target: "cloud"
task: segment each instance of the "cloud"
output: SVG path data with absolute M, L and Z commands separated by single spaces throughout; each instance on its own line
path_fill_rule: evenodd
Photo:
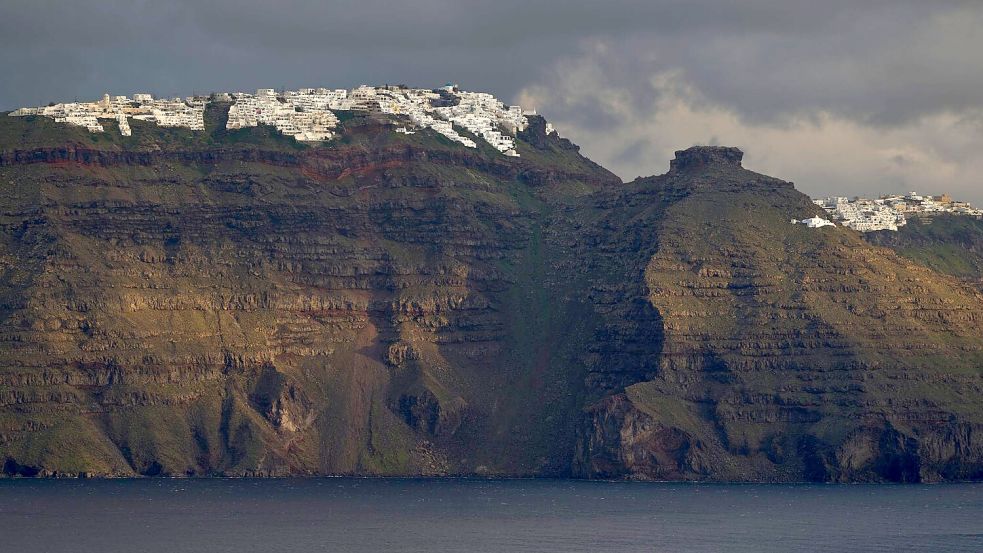
M 978 173 L 983 99 L 983 5 L 977 0 L 741 0 L 608 0 L 604 2 L 569 2 L 561 0 L 425 0 L 397 3 L 374 0 L 228 0 L 153 0 L 6 0 L 0 4 L 0 109 L 114 93 L 150 92 L 167 95 L 264 87 L 353 86 L 363 83 L 403 83 L 427 87 L 454 80 L 469 89 L 490 91 L 504 98 L 531 102 L 594 158 L 626 177 L 657 172 L 665 167 L 673 149 L 695 142 L 737 143 L 748 150 L 748 166 L 796 180 L 803 188 L 816 193 L 937 187 L 983 200 L 973 176 Z
M 749 121 L 732 108 L 710 102 L 677 73 L 661 73 L 650 78 L 655 100 L 643 108 L 626 105 L 627 94 L 615 84 L 597 85 L 590 69 L 572 70 L 562 63 L 564 77 L 548 86 L 530 86 L 517 96 L 522 104 L 549 106 L 547 115 L 564 135 L 574 136 L 591 157 L 627 178 L 665 172 L 674 151 L 695 144 L 737 145 L 746 152 L 744 165 L 753 170 L 795 181 L 799 189 L 816 196 L 869 194 L 920 190 L 937 193 L 947 191 L 983 204 L 980 176 L 983 172 L 983 137 L 978 118 L 945 112 L 923 116 L 903 124 L 889 127 L 872 126 L 824 111 L 784 121 L 780 124 Z M 598 132 L 595 112 L 612 119 Z M 577 63 L 592 67 L 601 65 L 588 57 Z

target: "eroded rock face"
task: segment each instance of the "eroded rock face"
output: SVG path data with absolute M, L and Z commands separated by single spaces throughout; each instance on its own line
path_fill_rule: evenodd
M 620 393 L 600 399 L 588 410 L 577 469 L 582 475 L 667 479 L 870 481 L 931 481 L 980 477 L 983 466 L 980 358 L 983 321 L 979 295 L 973 288 L 867 244 L 856 233 L 793 227 L 788 220 L 816 209 L 786 183 L 740 169 L 731 160 L 710 161 L 705 165 L 629 184 L 612 202 L 625 210 L 602 224 L 598 233 L 611 235 L 610 249 L 639 227 L 657 235 L 658 248 L 641 250 L 646 299 L 662 321 L 662 340 L 644 343 L 658 354 L 658 364 Z M 617 325 L 633 328 L 640 319 L 628 315 Z
M 722 166 L 741 167 L 743 153 L 740 149 L 733 147 L 709 146 L 694 146 L 687 149 L 675 151 L 675 157 L 670 163 L 670 171 L 680 171 L 694 169 L 698 170 L 710 166 Z
M 455 147 L 423 132 L 411 138 L 394 134 L 369 117 L 348 121 L 344 137 L 326 149 L 299 147 L 257 129 L 229 137 L 219 124 L 202 139 L 190 134 L 159 138 L 134 127 L 135 144 L 114 137 L 102 142 L 52 126 L 50 136 L 36 136 L 40 124 L 22 124 L 23 144 L 0 147 L 0 179 L 7 189 L 0 246 L 2 357 L 0 361 L 0 455 L 9 473 L 178 474 L 471 474 L 478 468 L 501 474 L 556 474 L 570 465 L 576 403 L 565 399 L 546 408 L 532 399 L 574 398 L 583 384 L 583 373 L 553 378 L 566 365 L 542 357 L 556 328 L 514 325 L 512 318 L 535 276 L 523 261 L 542 247 L 538 229 L 555 204 L 619 181 L 538 125 L 519 138 L 532 160 L 511 160 L 495 153 Z M 535 383 L 523 376 L 533 364 L 542 373 Z
M 0 219 L 0 454 L 7 475 L 149 475 L 472 474 L 711 480 L 915 481 L 981 478 L 981 297 L 971 287 L 859 240 L 851 231 L 788 225 L 818 209 L 789 183 L 746 171 L 737 149 L 699 147 L 679 152 L 668 174 L 626 184 L 579 155 L 576 146 L 545 131 L 545 122 L 536 117 L 519 137 L 520 159 L 455 146 L 425 132 L 410 136 L 385 131 L 371 116 L 344 121 L 340 139 L 323 149 L 283 142 L 263 127 L 230 134 L 208 112 L 203 136 L 134 128 L 133 138 L 91 136 L 42 122 L 0 121 L 18 144 L 0 144 L 0 185 L 5 186 Z

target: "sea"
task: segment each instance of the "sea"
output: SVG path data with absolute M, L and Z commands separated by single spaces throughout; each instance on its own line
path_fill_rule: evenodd
M 0 552 L 78 553 L 415 552 L 825 552 L 983 552 L 983 484 L 895 485 L 806 485 L 702 484 L 545 480 L 316 478 L 312 479 L 146 479 L 113 480 L 0 479 Z

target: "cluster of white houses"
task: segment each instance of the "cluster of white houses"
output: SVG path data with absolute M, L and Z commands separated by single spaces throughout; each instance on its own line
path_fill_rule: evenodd
M 882 230 L 897 231 L 899 227 L 904 226 L 909 218 L 921 218 L 930 220 L 935 215 L 946 213 L 983 217 L 983 210 L 974 208 L 967 202 L 954 201 L 949 195 L 933 196 L 921 195 L 915 192 L 904 195 L 887 195 L 876 199 L 837 197 L 813 200 L 815 204 L 823 208 L 833 219 L 850 228 L 863 232 Z
M 331 110 L 331 106 L 339 110 L 337 99 L 339 91 L 330 91 L 323 89 L 308 89 L 278 95 L 274 89 L 259 89 L 255 95 L 236 93 L 232 95 L 234 102 L 229 111 L 227 125 L 228 130 L 255 127 L 261 124 L 273 126 L 280 132 L 301 141 L 323 141 L 331 139 L 339 120 Z M 343 98 L 345 91 L 340 91 Z
M 96 132 L 104 132 L 100 119 L 116 120 L 122 135 L 130 136 L 129 118 L 153 122 L 161 126 L 204 130 L 204 109 L 209 100 L 230 102 L 227 129 L 237 129 L 266 125 L 274 126 L 279 132 L 301 141 L 323 141 L 331 139 L 339 122 L 336 111 L 360 111 L 381 113 L 406 118 L 398 132 L 411 134 L 420 128 L 429 128 L 451 140 L 472 148 L 478 147 L 476 142 L 461 130 L 483 140 L 506 156 L 517 156 L 514 136 L 528 125 L 527 113 L 518 106 L 508 106 L 490 94 L 460 90 L 457 86 L 449 84 L 437 89 L 416 89 L 403 86 L 361 86 L 352 90 L 315 88 L 279 92 L 273 89 L 261 89 L 254 93 L 223 93 L 185 98 L 155 99 L 149 94 L 136 94 L 132 97 L 105 95 L 101 101 L 85 103 L 73 102 L 33 108 L 22 108 L 12 112 L 11 116 L 39 115 Z M 546 132 L 555 132 L 550 125 Z
M 86 128 L 91 132 L 104 132 L 104 128 L 100 120 L 116 120 L 122 135 L 129 136 L 131 132 L 128 120 L 130 118 L 152 122 L 164 127 L 182 127 L 194 130 L 204 130 L 204 108 L 209 98 L 199 96 L 186 98 L 156 99 L 149 94 L 135 94 L 132 99 L 125 96 L 111 96 L 106 93 L 101 100 L 93 102 L 70 102 L 30 108 L 21 108 L 10 113 L 11 116 L 39 115 L 49 117 L 59 122 Z
M 382 113 L 407 116 L 413 125 L 432 129 L 451 140 L 473 148 L 478 145 L 470 138 L 462 135 L 454 128 L 459 127 L 484 140 L 506 156 L 517 156 L 514 136 L 529 124 L 525 114 L 520 106 L 507 106 L 490 94 L 486 93 L 461 91 L 455 85 L 447 85 L 437 90 L 415 89 L 403 87 L 360 87 L 351 94 L 367 104 L 363 109 L 373 109 L 376 104 Z

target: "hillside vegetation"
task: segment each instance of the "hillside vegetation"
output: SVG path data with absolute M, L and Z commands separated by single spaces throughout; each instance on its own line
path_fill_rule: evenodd
M 919 256 L 955 234 L 891 249 L 872 245 L 850 230 L 790 225 L 818 209 L 788 183 L 745 170 L 737 149 L 701 148 L 680 151 L 668 174 L 624 183 L 533 119 L 516 143 L 521 158 L 507 158 L 488 146 L 466 149 L 434 133 L 396 134 L 387 119 L 351 114 L 343 117 L 338 140 L 303 146 L 263 126 L 231 132 L 224 129 L 225 104 L 210 104 L 203 134 L 134 124 L 132 137 L 87 132 L 41 119 L 0 117 L 0 458 L 6 475 L 496 475 L 766 481 L 916 481 L 983 477 L 983 308 L 979 289 L 961 279 L 972 277 L 973 257 L 951 254 L 944 265 Z

